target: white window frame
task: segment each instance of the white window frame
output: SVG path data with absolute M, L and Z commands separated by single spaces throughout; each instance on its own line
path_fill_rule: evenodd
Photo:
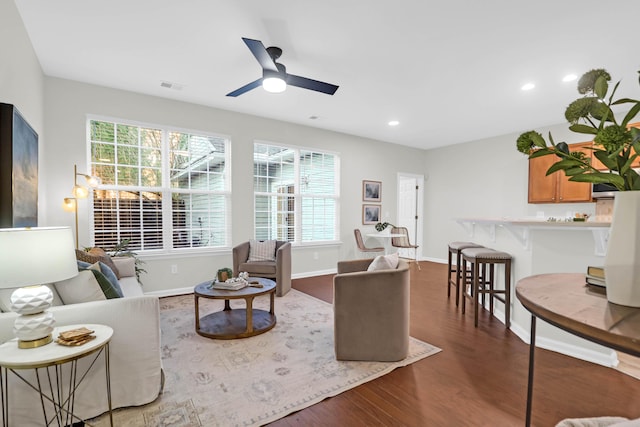
M 287 149 L 294 151 L 294 192 L 292 196 L 294 199 L 294 239 L 290 242 L 295 246 L 310 246 L 333 245 L 340 243 L 340 156 L 338 152 L 320 149 L 286 144 L 263 140 L 254 140 L 253 151 L 254 157 L 256 145 L 263 145 L 280 148 Z M 307 193 L 301 193 L 300 188 L 301 182 L 300 153 L 305 151 L 320 154 L 334 156 L 335 163 L 334 190 L 334 195 L 315 195 Z M 334 239 L 322 240 L 302 241 L 302 197 L 316 197 L 333 200 L 335 205 L 334 220 Z M 252 169 L 252 179 L 254 187 L 254 191 L 253 200 L 255 205 L 257 195 L 258 196 L 276 197 L 277 192 L 257 192 L 255 188 L 255 173 Z M 257 225 L 256 209 L 254 209 L 254 238 L 256 237 Z M 255 168 L 255 157 L 252 160 L 252 168 Z M 274 216 L 278 214 L 272 210 L 270 215 Z
M 230 136 L 211 132 L 136 121 L 126 119 L 95 115 L 86 115 L 87 169 L 93 174 L 93 168 L 91 132 L 91 121 L 101 121 L 136 127 L 157 129 L 162 131 L 161 165 L 162 175 L 162 183 L 160 187 L 128 186 L 102 184 L 97 188 L 111 190 L 122 189 L 130 191 L 147 191 L 160 192 L 162 196 L 162 216 L 163 220 L 162 243 L 162 249 L 134 250 L 139 254 L 144 255 L 181 254 L 195 253 L 227 252 L 231 247 L 232 214 L 231 183 L 232 176 L 231 165 L 231 149 L 232 145 Z M 224 190 L 209 190 L 179 189 L 171 188 L 169 157 L 169 132 L 175 132 L 224 139 L 225 143 L 225 186 Z M 171 199 L 173 193 L 211 194 L 220 195 L 226 199 L 224 245 L 210 246 L 173 248 L 173 221 Z M 89 204 L 89 219 L 90 237 L 92 244 L 95 244 L 95 222 L 93 196 L 88 198 Z

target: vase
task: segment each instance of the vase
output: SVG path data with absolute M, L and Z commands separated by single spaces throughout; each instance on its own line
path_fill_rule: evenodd
M 606 281 L 606 290 L 608 302 L 633 307 L 640 307 L 640 191 L 622 191 L 615 194 L 613 214 L 604 265 Z

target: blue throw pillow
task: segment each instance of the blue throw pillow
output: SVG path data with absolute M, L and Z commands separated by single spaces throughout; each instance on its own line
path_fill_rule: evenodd
M 99 270 L 91 268 L 93 264 L 78 260 L 77 263 L 79 271 L 84 270 L 91 270 L 102 289 L 107 299 L 124 297 L 119 282 L 114 273 L 107 265 L 101 262 L 98 262 Z

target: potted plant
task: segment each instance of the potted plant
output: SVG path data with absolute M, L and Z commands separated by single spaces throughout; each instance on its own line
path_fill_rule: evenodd
M 589 135 L 593 140 L 593 156 L 609 170 L 601 171 L 592 166 L 591 157 L 582 152 L 571 152 L 566 142 L 555 143 L 550 132 L 548 136 L 549 144 L 539 132 L 531 130 L 522 134 L 517 139 L 517 149 L 532 158 L 554 154 L 559 159 L 547 171 L 547 175 L 562 170 L 568 176 L 570 181 L 611 184 L 621 191 L 615 197 L 613 217 L 605 262 L 605 271 L 608 301 L 640 308 L 640 210 L 640 191 L 640 175 L 631 165 L 640 154 L 640 129 L 628 126 L 640 112 L 640 100 L 627 98 L 613 99 L 620 83 L 616 83 L 609 94 L 611 75 L 605 69 L 595 69 L 583 74 L 578 83 L 578 92 L 583 95 L 568 105 L 564 116 L 570 124 L 569 129 L 574 132 Z M 628 104 L 630 108 L 620 121 L 615 116 L 612 107 Z
M 384 231 L 387 227 L 394 227 L 396 226 L 388 222 L 380 223 L 379 221 L 375 226 L 376 231 L 380 232 Z

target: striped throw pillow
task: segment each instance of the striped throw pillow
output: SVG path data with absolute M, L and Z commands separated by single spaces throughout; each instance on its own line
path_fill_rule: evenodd
M 268 240 L 262 241 L 250 240 L 250 248 L 249 253 L 248 262 L 259 261 L 275 261 L 275 252 L 276 240 Z

